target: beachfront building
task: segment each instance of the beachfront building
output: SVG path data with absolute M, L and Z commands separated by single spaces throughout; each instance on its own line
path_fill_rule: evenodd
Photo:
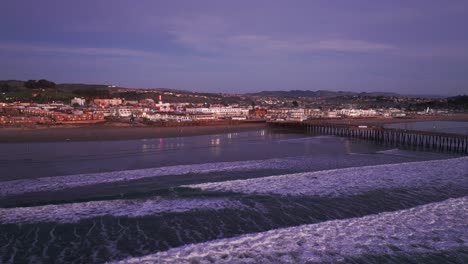
M 304 108 L 304 114 L 309 118 L 320 118 L 324 116 L 323 110 L 317 109 L 306 108 L 305 110 Z
M 216 118 L 213 114 L 209 113 L 190 113 L 189 116 L 193 121 L 200 121 L 215 120 Z
M 146 113 L 145 118 L 151 121 L 166 121 L 179 122 L 183 122 L 192 121 L 192 120 L 189 115 L 182 113 L 177 113 L 171 112 L 173 113 L 165 112 L 155 112 L 157 113 L 147 114 Z
M 345 109 L 337 110 L 337 114 L 344 117 L 373 117 L 377 115 L 377 111 L 373 109 L 354 109 L 350 108 L 352 109 Z
M 325 111 L 324 114 L 325 117 L 330 118 L 335 118 L 339 117 L 338 114 L 338 112 L 337 111 L 329 110 L 330 111 Z
M 269 119 L 278 120 L 302 121 L 308 120 L 307 119 L 306 110 L 303 108 L 278 108 L 276 109 L 272 109 L 268 110 L 268 115 Z
M 200 113 L 205 114 L 211 114 L 216 117 L 218 118 L 225 117 L 242 116 L 246 116 L 250 113 L 248 108 L 220 107 L 209 107 L 211 108 L 203 107 L 198 107 L 196 108 L 186 108 L 186 112 L 192 114 Z

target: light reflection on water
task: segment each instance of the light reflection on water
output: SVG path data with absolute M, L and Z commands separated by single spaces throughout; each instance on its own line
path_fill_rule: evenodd
M 2 170 L 0 181 L 15 179 L 65 175 L 138 169 L 187 164 L 195 164 L 213 162 L 253 160 L 311 155 L 315 157 L 325 157 L 332 154 L 337 157 L 353 153 L 370 153 L 387 149 L 386 147 L 344 138 L 330 137 L 308 137 L 302 134 L 281 134 L 266 130 L 257 131 L 188 137 L 135 140 L 83 142 L 62 142 L 11 144 L 0 144 L 0 163 Z

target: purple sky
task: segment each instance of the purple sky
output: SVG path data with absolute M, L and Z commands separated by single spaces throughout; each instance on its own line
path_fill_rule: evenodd
M 60 82 L 106 83 L 130 87 L 163 87 L 212 92 L 246 92 L 266 90 L 289 90 L 293 89 L 363 91 L 389 91 L 410 94 L 468 94 L 468 0 L 428 1 L 395 0 L 391 1 L 361 0 L 348 1 L 290 0 L 180 1 L 82 0 L 78 1 L 48 0 L 16 0 L 1 2 L 0 31 L 0 79 L 35 79 L 44 78 Z

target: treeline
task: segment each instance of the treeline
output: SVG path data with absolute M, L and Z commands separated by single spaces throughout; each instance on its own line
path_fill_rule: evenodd
M 105 89 L 83 88 L 85 89 L 77 89 L 71 92 L 75 95 L 87 98 L 105 98 L 103 99 L 110 98 L 111 96 L 109 90 Z
M 30 89 L 45 89 L 49 88 L 54 89 L 56 88 L 56 84 L 54 82 L 46 80 L 47 79 L 41 79 L 39 80 L 29 80 L 24 83 L 24 87 Z
M 26 89 L 30 90 L 37 89 L 55 89 L 57 88 L 55 83 L 51 81 L 49 81 L 45 79 L 39 79 L 41 80 L 37 80 L 19 81 L 12 80 L 8 81 L 0 81 L 0 92 L 5 93 L 10 93 L 15 92 Z
M 4 81 L 0 81 L 0 92 L 3 93 L 8 93 L 15 92 L 21 89 L 25 89 L 24 87 L 24 83 L 23 81 L 9 80 L 2 80 Z
M 468 110 L 468 95 L 458 95 L 460 96 L 450 97 L 445 100 L 435 100 L 428 102 L 423 103 L 413 104 L 408 107 L 408 110 L 415 111 L 421 111 L 427 109 L 428 107 L 431 109 L 445 109 L 459 111 L 464 111 Z

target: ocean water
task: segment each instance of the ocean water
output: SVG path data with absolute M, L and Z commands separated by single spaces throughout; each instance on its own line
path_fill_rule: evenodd
M 0 263 L 102 263 L 107 262 L 140 263 L 324 263 L 344 262 L 365 263 L 468 263 L 468 228 L 466 224 L 468 208 L 468 158 L 445 154 L 397 149 L 363 141 L 332 137 L 308 137 L 298 134 L 284 134 L 260 130 L 249 132 L 194 137 L 128 141 L 39 143 L 29 144 L 0 144 Z

